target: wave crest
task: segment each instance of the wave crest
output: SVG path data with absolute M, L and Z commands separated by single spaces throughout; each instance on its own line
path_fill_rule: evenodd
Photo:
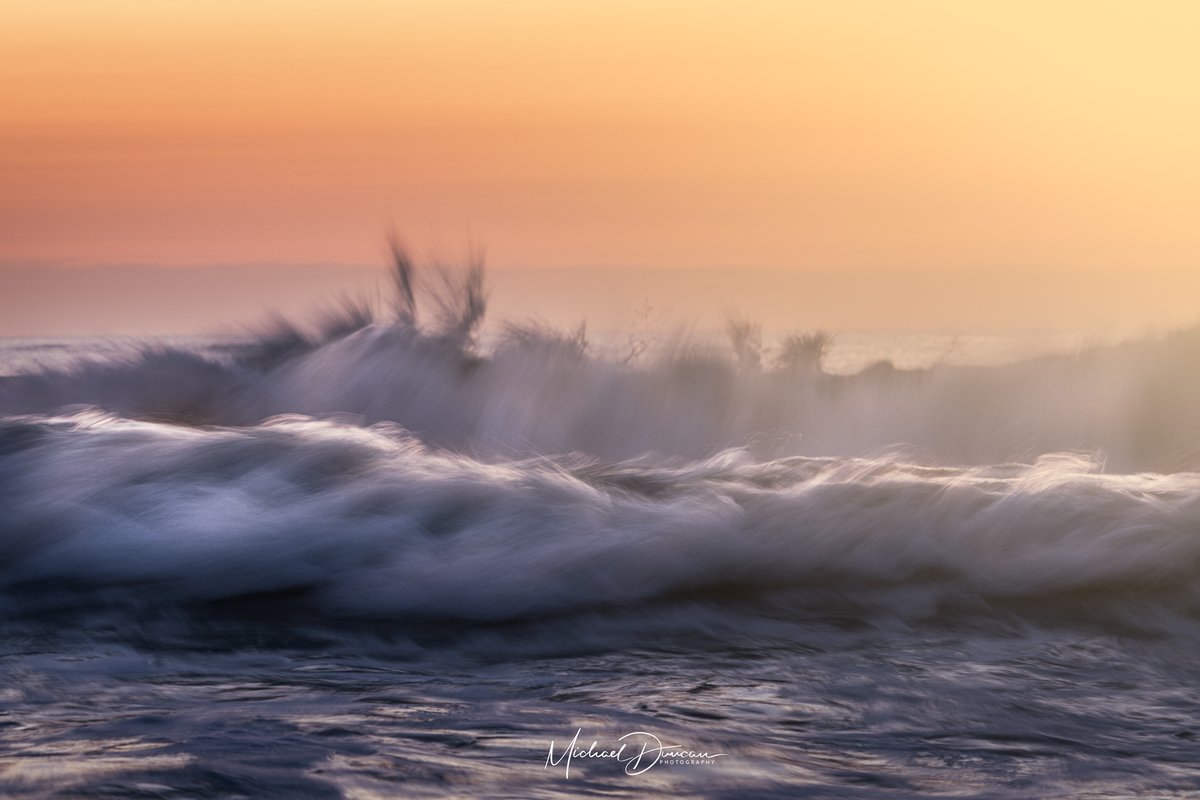
M 675 596 L 732 592 L 735 597 L 790 590 L 820 608 L 833 598 L 860 607 L 922 615 L 956 604 L 1036 601 L 1047 607 L 1081 593 L 1163 606 L 1191 617 L 1200 611 L 1200 474 L 1107 476 L 1081 455 L 1047 457 L 1032 465 L 931 469 L 892 459 L 784 459 L 762 462 L 736 451 L 702 462 L 604 462 L 582 457 L 491 463 L 429 449 L 395 426 L 372 428 L 288 416 L 254 428 L 205 430 L 86 414 L 7 423 L 0 435 L 0 477 L 7 513 L 0 529 L 0 589 L 11 613 L 96 602 L 154 606 L 228 600 L 260 593 L 300 592 L 324 614 L 407 620 L 429 618 L 514 619 L 612 606 L 635 606 Z

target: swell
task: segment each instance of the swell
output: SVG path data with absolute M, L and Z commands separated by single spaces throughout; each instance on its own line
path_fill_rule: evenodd
M 391 620 L 515 620 L 609 607 L 640 607 L 681 595 L 720 599 L 788 590 L 798 608 L 819 611 L 834 599 L 867 612 L 932 617 L 951 607 L 1027 606 L 1048 610 L 1081 596 L 1105 601 L 1110 612 L 1147 627 L 1161 613 L 1194 620 L 1200 612 L 1200 474 L 1106 475 L 1090 460 L 1060 453 L 1031 464 L 970 468 L 922 467 L 889 457 L 756 460 L 742 450 L 699 461 L 606 461 L 584 456 L 491 462 L 431 449 L 394 424 L 370 427 L 288 416 L 249 428 L 200 428 L 130 420 L 89 412 L 62 417 L 8 419 L 0 430 L 0 607 L 11 620 L 50 609 L 121 607 L 134 611 L 226 602 L 250 596 L 299 597 L 318 616 Z

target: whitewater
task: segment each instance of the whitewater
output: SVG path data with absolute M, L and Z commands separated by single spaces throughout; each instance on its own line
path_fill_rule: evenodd
M 1200 790 L 1200 665 L 1200 329 L 989 364 L 944 358 L 910 369 L 901 358 L 837 370 L 824 334 L 769 338 L 745 319 L 731 318 L 726 341 L 634 331 L 600 341 L 531 321 L 485 329 L 486 289 L 479 267 L 422 278 L 398 249 L 387 307 L 345 301 L 306 324 L 277 321 L 248 337 L 159 341 L 5 341 L 0 351 L 0 794 L 15 797 L 973 797 L 1190 797 Z M 600 756 L 624 743 L 679 745 L 638 762 Z M 567 772 L 555 757 L 574 736 L 580 747 Z

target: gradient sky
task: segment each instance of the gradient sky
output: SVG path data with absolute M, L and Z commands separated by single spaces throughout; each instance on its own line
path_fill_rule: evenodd
M 564 2 L 560 0 L 279 2 L 42 0 L 4 5 L 0 20 L 0 265 L 366 264 L 379 262 L 384 228 L 393 223 L 421 243 L 481 241 L 497 267 L 749 267 L 791 270 L 1074 270 L 1117 284 L 1146 267 L 1187 275 L 1200 272 L 1200 2 L 1017 1 Z

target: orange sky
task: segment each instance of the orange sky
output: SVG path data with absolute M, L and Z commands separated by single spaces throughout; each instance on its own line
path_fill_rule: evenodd
M 0 264 L 110 264 L 377 263 L 389 222 L 420 242 L 482 241 L 494 266 L 760 267 L 801 270 L 1060 268 L 1126 276 L 1139 267 L 1200 272 L 1200 3 L 1071 1 L 625 2 L 394 0 L 390 2 L 227 2 L 221 0 L 5 3 L 0 25 Z

